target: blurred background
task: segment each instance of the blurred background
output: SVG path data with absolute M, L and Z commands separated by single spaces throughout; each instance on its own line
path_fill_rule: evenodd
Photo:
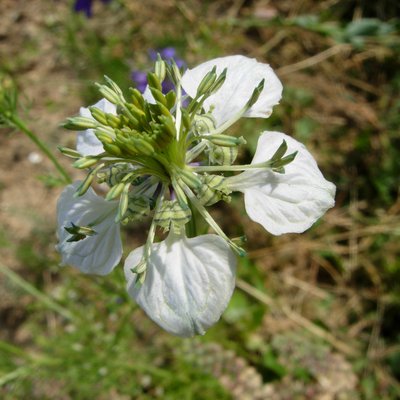
M 71 168 L 69 160 L 57 154 L 57 145 L 75 147 L 75 134 L 58 127 L 61 121 L 100 99 L 93 84 L 107 74 L 124 88 L 143 85 L 141 73 L 149 70 L 154 51 L 167 51 L 190 68 L 211 58 L 238 53 L 269 63 L 284 83 L 283 100 L 268 120 L 247 119 L 232 127 L 232 134 L 243 135 L 249 141 L 239 161 L 250 162 L 262 130 L 280 130 L 305 143 L 315 157 L 326 178 L 337 185 L 336 205 L 311 229 L 302 235 L 271 236 L 245 215 L 241 196 L 214 208 L 213 214 L 230 237 L 246 234 L 248 257 L 239 260 L 237 289 L 222 319 L 203 338 L 178 339 L 162 331 L 127 297 L 122 267 L 106 277 L 84 276 L 71 267 L 60 268 L 55 246 L 55 203 L 65 184 L 52 163 L 25 132 L 5 127 L 0 130 L 0 399 L 24 399 L 227 399 L 316 400 L 400 399 L 400 243 L 400 210 L 399 187 L 400 165 L 400 19 L 400 3 L 396 0 L 233 0 L 229 1 L 133 0 L 0 0 L 0 91 L 15 84 L 19 94 L 17 108 L 19 118 L 42 141 L 46 143 L 75 180 L 83 176 Z M 126 255 L 134 247 L 143 244 L 148 223 L 144 222 L 123 230 Z

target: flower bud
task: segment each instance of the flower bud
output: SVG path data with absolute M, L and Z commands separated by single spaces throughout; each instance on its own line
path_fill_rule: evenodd
M 63 127 L 70 130 L 79 130 L 77 131 L 96 128 L 98 125 L 97 121 L 96 121 L 92 118 L 84 117 L 78 116 L 80 117 L 75 117 L 69 118 L 63 123 L 62 124 Z
M 78 169 L 83 169 L 88 168 L 94 165 L 98 162 L 98 158 L 94 158 L 89 156 L 87 157 L 83 157 L 77 160 L 73 163 L 73 167 L 77 168 Z

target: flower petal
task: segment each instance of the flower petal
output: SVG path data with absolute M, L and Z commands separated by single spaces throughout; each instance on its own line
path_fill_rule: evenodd
M 97 155 L 104 152 L 103 145 L 95 135 L 93 129 L 89 129 L 87 130 L 78 132 L 77 141 L 77 151 L 84 156 L 93 155 Z M 107 113 L 116 114 L 116 106 L 107 100 L 103 98 L 93 106 Z M 92 118 L 89 108 L 80 107 L 80 116 Z
M 74 195 L 80 183 L 76 182 L 71 185 L 67 186 L 60 196 L 57 206 L 58 224 L 58 233 L 59 243 L 56 248 L 62 254 L 62 264 L 68 264 L 76 266 L 81 272 L 102 275 L 106 275 L 117 265 L 121 258 L 122 254 L 122 247 L 119 229 L 119 225 L 114 221 L 118 208 L 118 201 L 106 201 L 95 193 L 91 187 L 82 197 L 75 198 Z M 92 227 L 97 233 L 93 236 L 89 236 L 82 240 L 75 242 L 66 242 L 72 236 L 65 230 L 64 226 L 71 226 L 71 222 L 79 226 L 86 226 L 96 221 L 100 222 Z
M 270 170 L 249 170 L 227 180 L 230 189 L 241 191 L 245 194 L 245 206 L 247 213 L 251 219 L 261 224 L 266 230 L 275 235 L 286 233 L 300 233 L 307 229 L 330 208 L 334 206 L 335 186 L 324 178 L 313 157 L 303 145 L 291 137 L 279 132 L 264 132 L 259 139 L 256 152 L 252 164 L 268 161 L 285 139 L 288 146 L 287 154 L 298 151 L 294 160 L 286 166 L 284 175 Z
M 274 105 L 278 104 L 282 93 L 282 84 L 271 68 L 268 64 L 261 63 L 254 59 L 239 55 L 235 55 L 211 60 L 185 72 L 182 79 L 182 86 L 185 91 L 190 97 L 194 98 L 196 94 L 198 86 L 205 75 L 216 65 L 218 74 L 222 73 L 223 69 L 227 67 L 227 74 L 225 82 L 221 88 L 207 99 L 204 104 L 206 111 L 212 106 L 214 106 L 212 113 L 217 122 L 217 127 L 231 119 L 242 109 L 250 98 L 254 90 L 263 78 L 265 80 L 264 87 L 258 100 L 247 112 L 244 116 L 251 117 L 268 117 L 272 113 L 272 109 Z
M 188 337 L 198 334 L 204 334 L 207 329 L 219 320 L 229 301 L 234 290 L 235 282 L 236 258 L 226 242 L 217 235 L 209 234 L 188 239 L 184 235 L 180 237 L 171 232 L 166 240 L 153 245 L 152 252 L 147 264 L 146 278 L 142 286 L 136 283 L 136 275 L 131 271 L 140 261 L 145 247 L 139 248 L 130 253 L 125 263 L 125 275 L 128 282 L 127 287 L 128 293 L 144 310 L 151 319 L 170 333 L 183 337 Z

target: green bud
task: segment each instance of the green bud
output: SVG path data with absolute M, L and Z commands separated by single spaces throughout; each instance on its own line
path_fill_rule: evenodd
M 166 68 L 165 63 L 161 58 L 159 54 L 157 56 L 157 60 L 155 63 L 155 73 L 160 82 L 163 82 L 165 78 L 166 74 Z
M 66 241 L 69 242 L 76 242 L 86 238 L 88 236 L 92 236 L 98 233 L 91 228 L 91 226 L 78 226 L 71 222 L 71 226 L 69 227 L 64 227 L 65 230 L 73 236 Z
M 64 155 L 71 158 L 80 158 L 83 156 L 77 151 L 66 147 L 58 146 L 58 150 Z
M 177 85 L 180 83 L 181 79 L 181 74 L 179 68 L 174 60 L 175 59 L 171 59 L 166 67 L 167 68 L 167 72 L 171 81 L 175 84 L 173 85 Z
M 137 266 L 136 266 L 131 270 L 132 272 L 137 274 L 141 274 L 145 273 L 145 272 L 147 268 L 147 264 L 145 260 L 143 259 L 142 259 Z
M 145 102 L 141 93 L 138 89 L 134 88 L 129 88 L 129 91 L 132 97 L 132 101 L 135 106 L 140 109 L 143 110 L 144 106 L 144 102 Z
M 129 191 L 130 183 L 126 184 L 125 183 L 123 190 L 121 194 L 118 212 L 117 216 L 115 220 L 117 222 L 121 221 L 126 212 L 128 208 L 129 200 Z
M 214 66 L 211 71 L 210 71 L 204 76 L 199 85 L 197 89 L 196 98 L 199 97 L 204 94 L 209 90 L 216 80 L 217 77 L 216 72 L 216 66 Z
M 133 104 L 127 103 L 126 103 L 126 107 L 122 110 L 125 115 L 126 116 L 133 127 L 138 128 L 140 127 L 140 121 L 139 123 L 140 116 L 138 116 L 137 110 L 135 106 Z
M 209 91 L 209 95 L 218 91 L 224 83 L 226 79 L 227 72 L 227 68 L 226 67 L 218 77 L 212 86 Z
M 159 119 L 162 124 L 163 132 L 167 133 L 170 138 L 175 138 L 176 136 L 176 128 L 171 116 L 168 117 L 163 115 L 158 117 L 160 118 Z
M 125 183 L 121 183 L 121 182 L 112 187 L 108 192 L 105 198 L 105 200 L 109 201 L 112 200 L 117 197 L 121 194 L 125 186 Z
M 155 88 L 151 87 L 150 86 L 150 90 L 153 96 L 157 103 L 157 104 L 161 104 L 165 107 L 167 104 L 166 98 L 165 97 L 163 93 L 159 90 Z
M 182 120 L 184 128 L 188 131 L 190 130 L 191 126 L 191 120 L 189 114 L 186 109 L 182 109 Z
M 106 152 L 114 156 L 118 157 L 122 155 L 122 151 L 121 151 L 120 147 L 115 144 L 111 143 L 103 142 L 102 140 L 103 147 Z
M 138 151 L 140 153 L 144 155 L 151 156 L 154 154 L 154 147 L 147 141 L 143 139 L 138 139 L 134 138 L 133 137 L 132 142 L 134 146 Z
M 126 152 L 132 155 L 136 155 L 138 154 L 138 150 L 137 149 L 133 144 L 129 137 L 126 137 L 122 135 L 118 135 L 115 142 L 118 147 L 125 152 Z
M 176 95 L 174 91 L 172 90 L 165 95 L 166 103 L 167 103 L 166 106 L 170 111 L 175 105 L 176 101 Z
M 104 75 L 104 77 L 107 83 L 112 89 L 113 91 L 119 95 L 122 100 L 123 98 L 123 93 L 122 91 L 116 83 L 111 79 L 108 76 Z
M 295 158 L 298 152 L 297 151 L 293 153 L 292 153 L 287 156 L 280 159 L 272 163 L 271 162 L 271 167 L 275 172 L 284 173 L 284 168 L 282 171 L 282 168 L 292 162 Z
M 254 90 L 250 98 L 246 104 L 246 108 L 251 108 L 257 101 L 264 87 L 264 83 L 265 81 L 263 78 L 258 85 Z
M 116 105 L 120 104 L 121 102 L 121 100 L 119 96 L 115 91 L 108 87 L 107 86 L 96 83 L 96 85 L 99 91 L 103 96 L 105 98 L 112 103 Z
M 94 119 L 86 117 L 82 117 L 78 116 L 80 117 L 75 117 L 69 118 L 63 123 L 62 124 L 63 127 L 70 130 L 79 130 L 77 131 L 97 128 L 98 124 Z
M 127 103 L 127 106 L 129 110 L 132 114 L 137 120 L 140 120 L 146 117 L 146 115 L 144 111 L 143 111 L 139 108 L 132 104 Z
M 91 185 L 93 181 L 95 175 L 97 171 L 97 169 L 95 169 L 88 174 L 85 179 L 80 185 L 77 190 L 75 194 L 77 198 L 78 197 L 84 195 L 87 191 Z
M 276 161 L 281 159 L 283 157 L 287 150 L 287 144 L 285 140 L 284 139 L 282 143 L 274 154 L 269 161 L 272 163 Z
M 241 137 L 235 137 L 227 135 L 221 134 L 217 134 L 215 135 L 207 135 L 203 137 L 208 140 L 214 144 L 214 145 L 226 147 L 234 147 L 242 144 L 246 144 L 245 138 Z
M 106 113 L 107 124 L 113 128 L 119 128 L 121 125 L 121 120 L 118 116 L 108 113 L 107 115 Z
M 107 125 L 106 115 L 103 111 L 96 107 L 92 106 L 90 106 L 89 109 L 93 118 L 102 124 Z
M 99 140 L 103 142 L 103 141 L 107 143 L 112 143 L 114 139 L 115 141 L 116 135 L 113 129 L 109 127 L 104 126 L 100 126 L 95 130 L 95 134 L 99 139 Z M 104 141 L 103 139 L 104 137 Z
M 98 158 L 96 158 L 88 156 L 89 157 L 83 157 L 77 160 L 72 164 L 74 168 L 81 169 L 89 168 L 90 167 L 94 165 L 98 162 Z
M 147 78 L 150 89 L 156 89 L 160 92 L 162 92 L 162 86 L 158 76 L 154 73 L 151 72 L 147 74 Z M 154 97 L 154 94 L 153 95 Z

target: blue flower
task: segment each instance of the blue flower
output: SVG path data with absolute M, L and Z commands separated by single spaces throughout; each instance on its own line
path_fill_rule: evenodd
M 131 77 L 132 81 L 136 84 L 136 88 L 141 92 L 143 93 L 145 91 L 147 84 L 147 76 L 146 72 L 138 70 L 134 70 L 133 72 L 132 70 Z
M 176 49 L 173 47 L 167 47 L 156 50 L 152 49 L 148 50 L 149 57 L 152 61 L 156 61 L 158 53 L 168 64 L 171 59 L 173 59 L 179 68 L 186 67 L 186 64 L 184 60 L 177 57 L 176 54 Z M 145 90 L 147 85 L 147 73 L 143 71 L 139 70 L 133 70 L 131 74 L 131 80 L 135 83 L 136 87 L 142 94 Z M 173 83 L 167 78 L 162 82 L 162 92 L 165 94 L 174 89 Z
M 88 18 L 92 16 L 92 6 L 93 0 L 75 0 L 74 7 L 74 11 L 77 12 L 84 12 Z M 108 3 L 112 0 L 100 0 L 104 3 Z

